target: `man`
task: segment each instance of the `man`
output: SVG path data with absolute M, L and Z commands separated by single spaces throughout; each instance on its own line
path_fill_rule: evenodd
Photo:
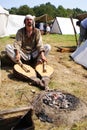
M 83 19 L 80 23 L 80 34 L 78 44 L 79 45 L 87 39 L 87 18 Z
M 49 34 L 50 32 L 50 26 L 51 25 L 47 24 L 46 29 L 46 33 Z
M 14 46 L 8 45 L 6 46 L 6 50 L 7 54 L 11 59 L 12 60 L 16 63 L 20 62 L 21 58 L 22 59 L 25 61 L 27 61 L 27 63 L 34 67 L 38 64 L 43 62 L 47 62 L 47 58 L 46 57 L 51 49 L 51 46 L 47 44 L 45 45 L 43 45 L 42 38 L 41 34 L 39 29 L 35 28 L 35 17 L 31 15 L 26 15 L 24 21 L 25 26 L 23 28 L 19 29 L 16 35 L 16 39 L 13 45 Z M 45 88 L 45 82 L 43 77 L 41 80 L 37 78 L 38 79 L 34 79 L 34 81 L 42 87 Z

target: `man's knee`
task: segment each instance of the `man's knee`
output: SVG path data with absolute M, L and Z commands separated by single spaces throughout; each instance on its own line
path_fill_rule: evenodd
M 51 49 L 51 45 L 47 44 L 45 44 L 44 48 L 46 49 L 44 50 L 50 51 Z

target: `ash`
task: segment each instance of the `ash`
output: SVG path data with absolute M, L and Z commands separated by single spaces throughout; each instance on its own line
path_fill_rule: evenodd
M 63 124 L 67 126 L 67 125 L 71 125 L 75 123 L 77 121 L 79 121 L 85 117 L 87 117 L 87 107 L 86 103 L 82 101 L 77 97 L 69 93 L 61 91 L 55 90 L 47 90 L 49 91 L 44 91 L 40 93 L 36 96 L 35 97 L 33 101 L 33 107 L 35 111 L 36 116 L 42 121 L 46 122 L 53 123 L 58 126 L 62 125 Z
M 60 109 L 68 109 L 72 110 L 72 109 L 76 108 L 77 104 L 79 101 L 79 99 L 74 96 L 70 94 L 66 94 L 61 92 L 48 92 L 50 93 L 46 93 L 43 98 L 43 104 L 44 102 L 47 106 L 48 105 L 53 108 Z

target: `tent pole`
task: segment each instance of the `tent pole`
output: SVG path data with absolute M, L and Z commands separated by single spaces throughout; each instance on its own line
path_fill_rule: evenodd
M 76 43 L 77 47 L 78 45 L 78 43 L 76 30 L 73 22 L 73 18 L 71 17 L 70 16 L 71 21 L 74 31 Z

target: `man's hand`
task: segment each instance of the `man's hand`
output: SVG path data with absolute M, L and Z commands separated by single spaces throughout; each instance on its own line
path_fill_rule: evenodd
M 16 62 L 19 62 L 21 57 L 19 51 L 17 50 L 15 50 L 15 58 Z
M 44 63 L 44 61 L 47 62 L 47 60 L 44 54 L 44 52 L 41 52 L 41 58 Z

